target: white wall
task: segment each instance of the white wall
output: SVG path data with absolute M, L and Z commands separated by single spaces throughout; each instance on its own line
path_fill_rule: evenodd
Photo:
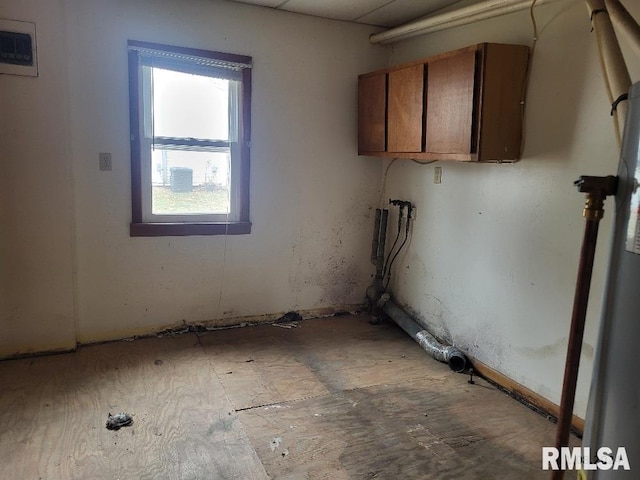
M 391 287 L 399 302 L 433 327 L 434 332 L 458 345 L 474 357 L 551 400 L 559 404 L 566 347 L 583 226 L 581 214 L 584 198 L 571 184 L 581 175 L 615 175 L 618 153 L 595 44 L 584 3 L 578 0 L 537 7 L 539 38 L 534 61 L 526 115 L 526 146 L 523 161 L 510 165 L 438 163 L 443 169 L 442 184 L 433 185 L 434 165 L 422 166 L 399 160 L 390 168 L 385 197 L 403 198 L 416 203 L 418 211 L 410 246 L 397 262 Z M 394 44 L 391 65 L 481 42 L 531 43 L 531 25 L 527 11 Z M 612 201 L 609 201 L 601 229 L 576 402 L 576 414 L 584 416 L 598 325 L 612 222 Z
M 370 273 L 366 249 L 359 248 L 369 242 L 372 201 L 379 187 L 379 161 L 356 157 L 356 75 L 386 62 L 385 49 L 368 45 L 369 28 L 225 2 L 206 0 L 171 1 L 67 0 L 70 64 L 71 117 L 78 275 L 78 336 L 81 341 L 93 341 L 157 329 L 183 320 L 189 323 L 324 308 L 340 308 L 361 303 Z M 252 114 L 251 206 L 252 234 L 244 236 L 129 238 L 130 180 L 126 39 L 133 39 L 249 55 L 254 58 Z M 98 172 L 97 153 L 103 151 L 113 152 L 113 172 Z
M 95 341 L 154 331 L 177 322 L 224 321 L 291 310 L 338 309 L 361 302 L 371 271 L 368 256 L 373 211 L 379 199 L 380 160 L 355 156 L 356 74 L 482 41 L 530 43 L 529 16 L 524 12 L 395 44 L 390 62 L 387 48 L 368 45 L 369 28 L 211 0 L 48 0 L 0 0 L 3 17 L 37 22 L 40 78 L 0 76 L 0 135 L 2 160 L 0 198 L 0 356 L 71 347 L 76 341 Z M 558 402 L 582 227 L 582 197 L 571 185 L 580 174 L 606 175 L 615 172 L 617 153 L 593 36 L 582 1 L 574 0 L 537 8 L 540 31 L 527 110 L 527 143 L 524 160 L 516 165 L 479 165 L 443 163 L 443 184 L 433 185 L 433 167 L 398 160 L 389 171 L 386 197 L 402 197 L 417 203 L 418 213 L 409 249 L 398 260 L 392 287 L 400 302 L 432 325 L 436 333 L 456 343 L 472 355 L 551 400 Z M 254 56 L 253 140 L 251 188 L 253 232 L 248 236 L 129 238 L 130 200 L 126 42 L 128 38 L 245 54 Z M 576 412 L 583 416 L 600 307 L 611 220 L 610 208 L 603 223 L 586 334 Z M 97 154 L 104 151 L 113 153 L 113 172 L 98 172 Z M 635 77 L 640 64 L 630 56 Z
M 67 80 L 64 50 L 65 24 L 58 0 L 49 0 L 43 9 L 43 2 L 36 0 L 4 1 L 0 2 L 0 17 L 37 23 L 39 55 L 39 78 L 0 74 L 0 357 L 46 350 L 68 349 L 75 345 L 72 275 L 72 221 L 71 161 L 69 155 Z
M 20 121 L 2 140 L 10 145 L 3 166 L 9 164 L 11 190 L 2 190 L 2 271 L 4 307 L 0 335 L 0 355 L 41 349 L 41 336 L 51 343 L 45 346 L 73 345 L 76 335 L 80 342 L 96 341 L 155 331 L 182 322 L 235 322 L 237 318 L 278 314 L 291 310 L 338 310 L 362 303 L 371 272 L 368 256 L 373 209 L 379 190 L 381 160 L 357 157 L 356 134 L 357 74 L 387 64 L 389 49 L 368 44 L 371 28 L 213 0 L 75 0 L 47 1 L 1 0 L 3 16 L 37 22 L 42 76 L 36 79 L 0 78 L 3 91 L 3 121 L 15 116 Z M 253 56 L 253 134 L 251 166 L 251 235 L 238 236 L 130 238 L 128 231 L 131 218 L 127 62 L 126 39 L 132 39 L 229 52 Z M 112 152 L 113 172 L 98 171 L 98 152 Z M 20 204 L 21 216 L 8 207 Z M 73 293 L 76 305 L 74 334 Z

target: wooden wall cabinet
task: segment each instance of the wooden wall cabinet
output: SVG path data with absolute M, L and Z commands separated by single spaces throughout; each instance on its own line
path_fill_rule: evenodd
M 359 125 L 358 134 L 358 143 L 359 147 L 362 151 L 373 152 L 377 153 L 386 151 L 386 108 L 387 103 L 386 99 L 387 77 L 386 73 L 370 75 L 359 78 L 358 87 L 358 121 Z
M 523 97 L 527 72 L 529 50 L 527 46 L 483 43 L 451 52 L 359 76 L 359 93 L 358 150 L 360 155 L 431 160 L 447 160 L 493 162 L 517 161 L 521 156 Z
M 388 86 L 387 97 L 388 101 L 387 120 L 387 147 L 388 151 L 413 153 L 422 151 L 422 132 L 424 85 L 424 65 L 415 65 L 409 67 L 397 69 L 388 73 Z

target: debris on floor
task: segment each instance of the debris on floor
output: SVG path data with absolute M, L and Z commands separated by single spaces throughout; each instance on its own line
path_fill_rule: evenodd
M 133 420 L 132 415 L 124 412 L 120 412 L 115 415 L 108 414 L 108 419 L 106 423 L 106 428 L 109 430 L 118 430 L 122 427 L 129 426 L 133 424 Z
M 299 324 L 295 322 L 290 322 L 292 323 L 276 323 L 272 324 L 273 326 L 288 329 L 296 328 L 300 325 Z
M 303 320 L 303 317 L 297 312 L 293 311 L 289 311 L 279 318 L 272 324 L 275 325 L 279 325 L 289 323 L 293 323 L 298 322 Z
M 278 449 L 282 442 L 282 438 L 280 437 L 276 437 L 271 440 L 270 445 L 271 451 L 273 452 L 277 449 Z

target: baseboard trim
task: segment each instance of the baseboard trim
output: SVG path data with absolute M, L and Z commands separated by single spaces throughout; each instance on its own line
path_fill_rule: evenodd
M 17 353 L 8 355 L 0 356 L 0 361 L 7 361 L 38 357 L 71 353 L 75 351 L 77 347 L 77 343 L 76 346 L 70 347 L 64 347 L 52 349 L 48 349 L 22 353 Z
M 47 349 L 25 353 L 18 353 L 4 356 L 0 356 L 0 361 L 21 359 L 48 355 L 70 353 L 75 351 L 80 347 L 135 339 L 187 333 L 201 333 L 207 331 L 213 331 L 221 329 L 242 327 L 273 323 L 281 319 L 288 312 L 240 317 L 225 318 L 205 321 L 175 323 L 162 327 L 145 327 L 128 331 L 110 332 L 105 334 L 78 340 L 75 346 L 67 348 Z M 296 311 L 302 319 L 321 318 L 360 314 L 365 308 L 365 304 L 350 304 L 337 307 L 333 307 L 303 310 Z
M 475 372 L 480 376 L 504 390 L 518 400 L 528 406 L 551 417 L 557 421 L 560 409 L 558 405 L 545 398 L 494 369 L 476 359 L 469 359 Z M 573 414 L 572 421 L 572 430 L 581 437 L 584 430 L 584 419 Z
M 156 336 L 175 335 L 186 333 L 199 333 L 229 328 L 234 328 L 274 323 L 283 317 L 287 312 L 249 316 L 223 318 L 211 320 L 175 323 L 159 327 L 149 327 L 126 331 L 108 332 L 85 338 L 79 338 L 78 347 L 114 342 L 114 341 L 131 340 Z M 358 314 L 365 308 L 365 304 L 351 304 L 338 307 L 321 308 L 295 311 L 303 319 L 320 318 Z

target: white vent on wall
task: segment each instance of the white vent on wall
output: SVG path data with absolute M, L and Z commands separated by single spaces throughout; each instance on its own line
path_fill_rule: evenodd
M 35 23 L 14 20 L 0 19 L 0 74 L 8 74 L 28 76 L 38 76 L 36 45 L 36 28 Z

